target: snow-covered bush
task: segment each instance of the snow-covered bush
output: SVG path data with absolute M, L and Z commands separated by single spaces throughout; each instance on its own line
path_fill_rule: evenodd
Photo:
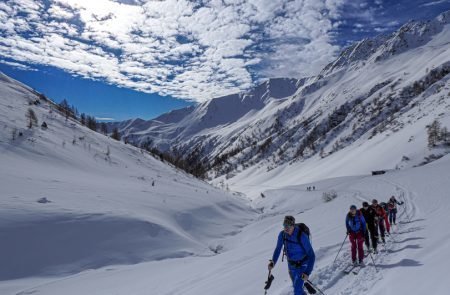
M 45 197 L 43 197 L 39 199 L 36 201 L 39 203 L 48 203 L 52 202 Z
M 332 190 L 331 191 L 325 192 L 322 194 L 322 198 L 324 202 L 329 202 L 333 200 L 338 196 L 336 191 Z

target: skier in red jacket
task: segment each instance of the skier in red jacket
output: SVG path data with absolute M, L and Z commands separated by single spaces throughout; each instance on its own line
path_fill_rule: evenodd
M 375 221 L 378 226 L 380 230 L 381 240 L 384 244 L 385 242 L 385 235 L 386 227 L 390 227 L 389 224 L 388 218 L 385 210 L 379 205 L 377 200 L 373 198 L 372 203 L 372 207 L 375 211 L 376 212 Z

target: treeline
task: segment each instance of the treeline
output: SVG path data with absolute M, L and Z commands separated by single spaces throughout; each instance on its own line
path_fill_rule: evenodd
M 108 135 L 108 129 L 106 123 L 102 122 L 98 122 L 94 116 L 91 116 L 84 113 L 79 114 L 78 109 L 74 106 L 69 104 L 65 98 L 63 101 L 56 105 L 56 109 L 63 115 L 65 116 L 67 121 L 70 118 L 77 121 L 82 125 L 87 127 L 95 132 L 99 132 L 105 135 Z M 116 139 L 114 140 L 121 141 L 121 135 L 117 128 L 114 128 L 111 134 L 111 138 Z
M 176 167 L 200 179 L 205 179 L 208 171 L 209 167 L 202 159 L 202 149 L 198 148 L 186 155 L 176 149 L 172 149 L 171 151 L 161 151 L 152 145 L 152 141 L 148 140 L 143 143 L 139 146 L 133 142 L 129 142 L 128 138 L 124 138 L 124 143 L 129 143 L 149 152 L 153 155 L 160 158 L 161 161 L 170 163 Z M 73 105 L 69 105 L 66 99 L 57 105 L 57 110 L 68 119 L 70 118 L 78 121 L 83 125 L 94 131 L 99 132 L 105 135 L 108 135 L 108 129 L 106 123 L 97 121 L 94 116 L 91 116 L 84 113 L 79 114 L 78 110 Z M 116 126 L 111 132 L 111 138 L 121 142 L 122 136 Z
M 152 141 L 148 140 L 139 145 L 131 141 L 131 137 L 123 137 L 124 143 L 129 143 L 148 152 L 163 162 L 167 162 L 184 171 L 200 179 L 205 179 L 210 166 L 203 159 L 203 150 L 199 147 L 187 154 L 180 150 L 174 149 L 167 151 L 161 151 L 152 145 Z M 80 114 L 78 110 L 74 105 L 70 105 L 66 99 L 57 104 L 47 98 L 44 94 L 40 94 L 36 92 L 38 99 L 29 102 L 29 106 L 41 104 L 41 100 L 48 101 L 51 107 L 50 112 L 55 111 L 64 116 L 66 120 L 74 120 L 94 131 L 107 135 L 110 133 L 110 137 L 121 142 L 122 136 L 116 126 L 108 133 L 108 128 L 106 123 L 97 121 L 95 117 L 84 113 Z M 38 120 L 35 112 L 30 107 L 25 114 L 27 121 L 27 127 L 32 128 L 38 125 Z M 22 136 L 22 132 L 18 132 L 17 129 L 13 129 L 11 135 L 14 141 L 17 136 Z M 47 124 L 43 121 L 42 128 L 47 128 Z M 107 153 L 109 157 L 109 146 Z
M 184 171 L 196 177 L 201 179 L 205 179 L 210 168 L 207 159 L 204 159 L 203 150 L 199 147 L 195 148 L 193 151 L 186 155 L 183 155 L 183 152 L 175 148 L 170 151 L 162 151 L 157 148 L 152 144 L 151 140 L 147 139 L 145 142 L 141 143 L 140 148 L 147 151 L 153 155 L 159 158 L 162 162 L 167 162 Z
M 440 122 L 438 120 L 434 120 L 431 124 L 426 127 L 427 128 L 428 142 L 428 146 L 431 148 L 435 147 L 439 145 L 443 145 L 450 146 L 450 133 L 447 128 L 448 127 L 442 127 Z

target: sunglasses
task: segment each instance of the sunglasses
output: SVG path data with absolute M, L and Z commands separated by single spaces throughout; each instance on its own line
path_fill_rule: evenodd
M 283 226 L 286 230 L 287 229 L 293 226 L 292 224 L 288 224 L 284 223 Z

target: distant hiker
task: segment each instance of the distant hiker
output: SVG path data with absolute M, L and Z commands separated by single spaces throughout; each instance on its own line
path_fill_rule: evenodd
M 397 205 L 402 205 L 405 203 L 403 202 L 398 202 L 395 197 L 396 196 L 392 196 L 389 200 L 388 205 L 389 211 L 388 216 L 389 214 L 389 221 L 390 223 L 395 225 L 396 223 Z
M 384 209 L 379 205 L 377 200 L 373 198 L 372 203 L 372 207 L 375 211 L 376 212 L 375 221 L 376 224 L 379 228 L 382 242 L 385 243 L 385 230 L 386 232 L 385 224 L 385 220 L 387 220 L 387 215 Z
M 374 251 L 372 252 L 377 253 L 378 227 L 375 220 L 376 213 L 374 209 L 370 207 L 368 202 L 363 202 L 362 205 L 363 206 L 360 210 L 366 222 L 367 228 L 365 232 L 365 243 L 367 248 L 369 252 Z M 370 241 L 371 242 L 371 246 L 373 247 L 370 247 Z
M 386 231 L 390 236 L 390 223 L 388 219 L 389 210 L 388 208 L 388 204 L 384 202 L 382 202 L 378 205 L 383 208 L 386 214 L 384 215 L 383 220 L 385 227 Z
M 315 187 L 314 185 L 313 188 L 314 192 L 316 188 Z
M 276 247 L 274 251 L 272 259 L 267 267 L 271 270 L 276 264 L 281 252 L 283 246 L 283 254 L 282 261 L 285 254 L 287 258 L 289 274 L 293 284 L 294 291 L 294 295 L 305 295 L 303 288 L 304 281 L 307 281 L 313 269 L 315 261 L 315 254 L 309 239 L 309 229 L 303 224 L 295 224 L 295 218 L 292 216 L 286 216 L 283 223 L 284 230 L 279 233 Z
M 366 222 L 360 210 L 357 210 L 357 206 L 351 204 L 349 212 L 346 217 L 346 222 L 347 234 L 349 235 L 349 239 L 351 243 L 351 247 L 352 261 L 354 265 L 360 264 L 361 266 L 363 263 L 364 255 L 364 251 L 363 247 L 366 228 Z M 358 253 L 358 263 L 357 260 L 357 251 Z

